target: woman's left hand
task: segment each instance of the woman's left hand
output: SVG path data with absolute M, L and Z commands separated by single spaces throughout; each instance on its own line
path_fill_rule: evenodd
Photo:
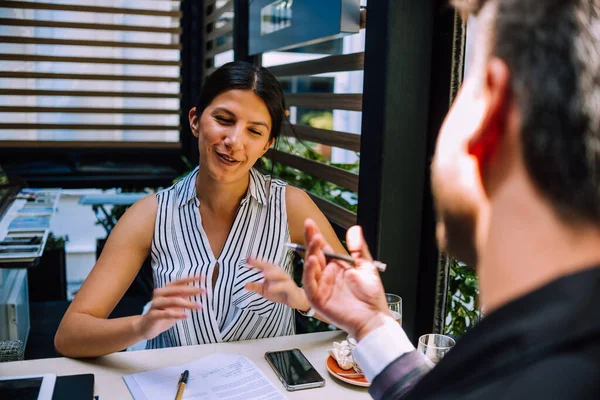
M 297 286 L 290 275 L 281 267 L 271 264 L 252 259 L 247 261 L 251 267 L 262 271 L 265 279 L 264 282 L 252 282 L 245 285 L 246 289 L 257 293 L 266 299 L 274 302 L 286 304 L 287 306 L 304 311 L 308 310 L 310 306 L 305 293 L 303 289 Z

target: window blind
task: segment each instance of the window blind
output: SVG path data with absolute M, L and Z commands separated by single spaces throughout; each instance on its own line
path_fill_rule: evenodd
M 50 144 L 58 142 L 101 142 L 105 143 L 144 142 L 151 144 L 178 145 L 179 139 L 180 80 L 180 14 L 178 1 L 158 0 L 135 2 L 123 0 L 52 0 L 30 1 L 0 1 L 0 147 L 3 141 L 37 142 Z

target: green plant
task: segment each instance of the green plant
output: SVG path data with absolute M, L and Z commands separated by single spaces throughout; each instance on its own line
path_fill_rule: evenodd
M 272 160 L 263 157 L 258 161 L 259 168 L 265 172 L 277 177 L 305 190 L 332 202 L 351 211 L 357 212 L 358 198 L 357 194 L 332 183 L 312 176 L 303 172 L 276 162 L 273 164 Z M 282 140 L 278 145 L 278 150 L 336 167 L 353 172 L 357 173 L 359 168 L 359 160 L 351 164 L 344 164 L 332 163 L 312 148 L 316 144 L 308 142 L 299 142 L 292 139 L 290 140 Z
M 333 113 L 329 111 L 311 111 L 303 114 L 300 120 L 300 124 L 304 125 L 308 125 L 315 128 L 333 130 Z
M 478 299 L 479 295 L 478 281 L 474 269 L 453 259 L 450 259 L 447 302 L 446 309 L 446 321 L 444 333 L 456 337 L 461 336 L 472 327 L 480 320 L 481 316 Z
M 61 249 L 65 248 L 67 240 L 68 241 L 69 240 L 67 235 L 63 236 L 56 236 L 51 232 L 49 232 L 45 245 L 44 251 Z

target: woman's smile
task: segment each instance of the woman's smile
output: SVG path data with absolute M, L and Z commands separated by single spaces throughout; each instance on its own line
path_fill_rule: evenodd
M 237 158 L 232 157 L 226 153 L 220 152 L 215 150 L 216 158 L 222 163 L 228 166 L 235 166 L 241 163 L 241 161 L 236 159 Z

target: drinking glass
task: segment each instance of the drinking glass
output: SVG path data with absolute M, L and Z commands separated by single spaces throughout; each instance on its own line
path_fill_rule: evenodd
M 438 334 L 426 334 L 419 337 L 418 347 L 418 351 L 422 352 L 427 357 L 436 365 L 455 344 L 455 340 L 449 336 Z
M 385 294 L 388 306 L 395 320 L 402 326 L 402 298 L 395 294 L 387 293 Z

